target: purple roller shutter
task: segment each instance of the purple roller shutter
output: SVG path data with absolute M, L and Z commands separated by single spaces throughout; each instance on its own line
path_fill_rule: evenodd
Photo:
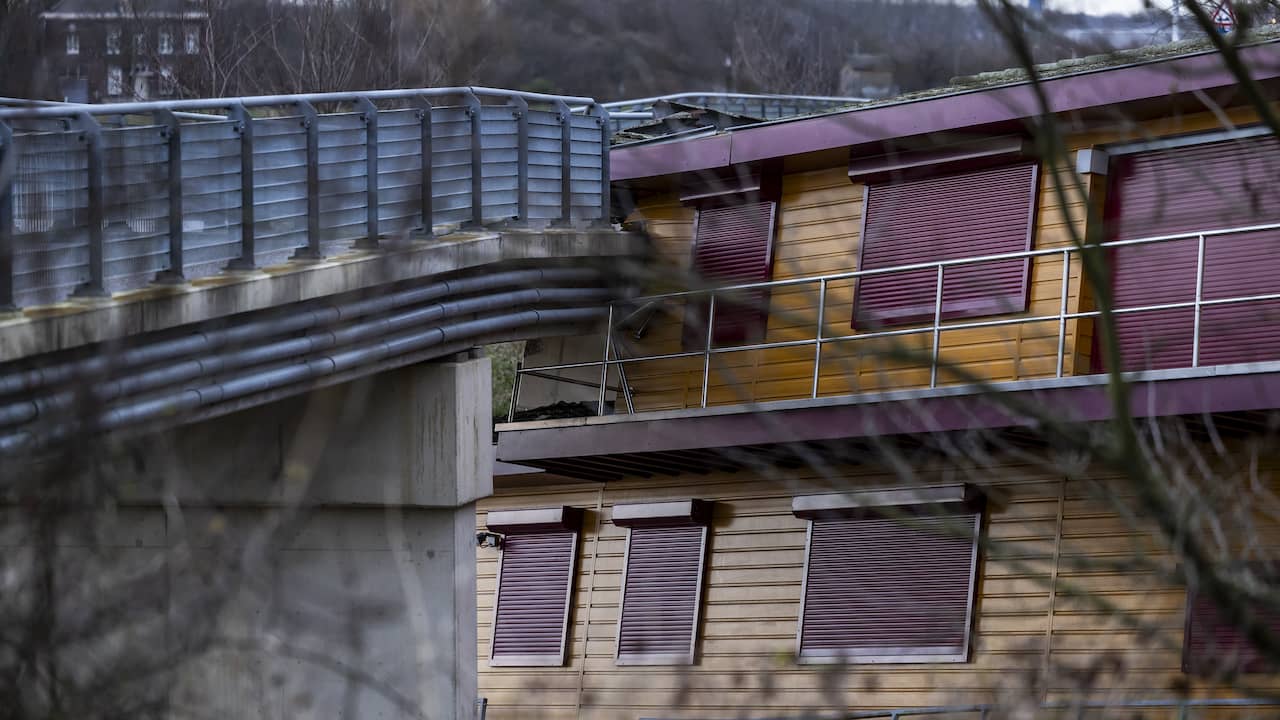
M 1023 251 L 1030 248 L 1038 169 L 1033 162 L 903 182 L 868 184 L 859 268 L 865 270 Z M 942 315 L 945 319 L 1024 311 L 1027 303 L 1029 259 L 1014 259 L 948 268 L 944 274 Z M 859 278 L 857 285 L 853 322 L 854 327 L 873 327 L 932 320 L 936 300 L 937 274 L 934 268 Z
M 1112 187 L 1107 206 L 1109 240 L 1124 240 L 1173 235 L 1280 222 L 1280 143 L 1270 137 L 1221 142 L 1120 156 L 1112 162 Z M 1116 248 L 1111 254 L 1115 308 L 1128 308 L 1195 301 L 1197 238 Z M 1280 232 L 1267 231 L 1206 238 L 1203 300 L 1214 300 L 1280 291 Z M 1280 302 L 1256 301 L 1247 303 L 1205 307 L 1201 317 L 1200 365 L 1208 365 L 1280 359 Z M 1117 315 L 1116 328 L 1124 370 L 1191 367 L 1193 353 L 1194 309 L 1178 308 Z
M 506 535 L 503 542 L 493 632 L 491 665 L 559 665 L 563 663 L 577 539 L 577 532 L 544 530 L 528 532 L 513 532 Z
M 1275 672 L 1275 663 L 1269 663 L 1235 623 L 1228 620 L 1212 601 L 1193 592 L 1188 592 L 1183 653 L 1183 671 L 1199 675 L 1231 675 L 1239 673 Z M 1259 607 L 1253 609 L 1257 619 L 1266 625 L 1274 637 L 1280 637 L 1280 609 Z
M 811 525 L 800 630 L 801 659 L 892 662 L 965 661 L 975 568 L 978 514 L 941 516 L 904 518 L 877 517 L 814 520 Z
M 698 277 L 712 285 L 730 285 L 767 281 L 771 278 L 772 256 L 776 203 L 767 201 L 723 206 L 706 207 L 698 209 L 692 267 Z M 767 294 L 763 289 L 735 294 L 733 302 L 726 297 L 717 297 L 713 336 L 715 343 L 738 342 L 758 337 L 763 334 L 767 312 L 765 307 Z M 685 346 L 704 346 L 707 306 L 705 302 L 691 303 L 686 323 Z
M 623 664 L 679 664 L 692 662 L 707 530 L 705 526 L 686 524 L 631 527 L 629 535 L 621 613 L 618 631 L 618 663 Z

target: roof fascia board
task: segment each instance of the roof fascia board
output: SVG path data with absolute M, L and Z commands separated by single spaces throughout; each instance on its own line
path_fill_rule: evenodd
M 616 181 L 690 171 L 883 141 L 893 138 L 959 130 L 1029 118 L 1041 114 L 1035 87 L 1025 82 L 979 89 L 749 127 L 713 136 L 657 145 L 617 148 L 611 155 L 611 178 Z M 1145 63 L 1107 68 L 1043 80 L 1040 84 L 1051 112 L 1064 113 L 1237 85 L 1235 78 L 1213 51 Z M 1252 70 L 1255 81 L 1280 78 L 1280 43 L 1268 42 L 1239 49 L 1240 59 Z

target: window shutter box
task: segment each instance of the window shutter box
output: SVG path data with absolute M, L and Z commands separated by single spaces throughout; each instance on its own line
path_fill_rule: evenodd
M 571 596 L 573 590 L 579 529 L 583 512 L 576 508 L 563 507 L 543 510 L 495 511 L 488 514 L 486 525 L 492 531 L 504 533 L 494 607 L 489 665 L 494 666 L 558 666 L 564 664 Z
M 813 518 L 810 522 L 798 636 L 798 654 L 801 662 L 884 663 L 962 662 L 967 661 L 981 513 L 972 509 L 975 500 L 964 487 L 925 489 L 914 497 L 894 494 L 911 491 L 881 491 L 825 496 L 831 502 L 795 502 L 792 507 Z
M 766 201 L 699 209 L 697 213 L 692 268 L 696 275 L 711 285 L 733 285 L 769 281 L 771 273 L 776 202 Z M 757 289 L 717 295 L 714 321 L 713 342 L 717 344 L 748 341 L 763 335 L 767 316 L 767 290 Z M 702 299 L 688 303 L 685 326 L 685 348 L 705 347 L 708 300 Z
M 1200 676 L 1229 677 L 1240 674 L 1273 673 L 1277 670 L 1275 663 L 1269 663 L 1265 657 L 1247 637 L 1244 630 L 1236 623 L 1224 618 L 1222 613 L 1212 600 L 1193 591 L 1188 591 L 1182 663 L 1183 672 Z M 1256 619 L 1266 626 L 1273 637 L 1280 637 L 1280 610 L 1259 606 L 1252 608 Z
M 617 636 L 616 659 L 617 665 L 676 665 L 693 663 L 701 598 L 701 588 L 712 503 L 699 500 L 677 502 L 618 505 L 613 508 L 613 523 L 629 528 Z
M 1280 142 L 1268 137 L 1240 139 L 1115 156 L 1111 170 L 1111 192 L 1107 202 L 1108 240 L 1130 240 L 1280 222 Z M 1198 238 L 1116 247 L 1111 252 L 1114 304 L 1117 309 L 1195 301 Z M 1280 233 L 1274 230 L 1206 237 L 1202 298 L 1207 301 L 1275 292 L 1275 278 L 1280 276 Z M 1280 301 L 1267 300 L 1202 307 L 1200 362 L 1201 366 L 1280 359 Z M 1193 355 L 1194 309 L 1187 307 L 1116 315 L 1115 322 L 1123 370 L 1135 370 L 1191 367 Z
M 1031 248 L 1038 175 L 1036 163 L 1023 163 L 908 181 L 867 184 L 858 271 L 1025 251 Z M 942 297 L 942 319 L 950 319 L 1026 311 L 1030 260 L 1023 258 L 949 267 L 945 270 Z M 859 277 L 856 288 L 852 325 L 857 328 L 874 328 L 933 320 L 937 288 L 937 270 L 925 269 Z

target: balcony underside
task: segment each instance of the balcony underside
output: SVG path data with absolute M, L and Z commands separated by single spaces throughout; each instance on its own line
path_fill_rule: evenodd
M 497 459 L 580 479 L 603 480 L 809 464 L 815 460 L 858 463 L 886 441 L 903 450 L 927 452 L 942 438 L 975 431 L 989 431 L 992 442 L 1039 447 L 1055 442 L 1055 429 L 1102 422 L 1114 417 L 1108 376 L 1098 375 L 928 389 L 625 415 L 499 424 Z M 1194 434 L 1229 436 L 1266 429 L 1270 410 L 1280 407 L 1280 362 L 1126 374 L 1133 418 L 1182 417 Z

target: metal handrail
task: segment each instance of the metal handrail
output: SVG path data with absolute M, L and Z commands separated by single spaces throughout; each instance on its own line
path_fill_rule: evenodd
M 1070 247 L 1048 248 L 851 271 L 776 281 L 753 282 L 648 295 L 628 299 L 628 303 L 658 304 L 677 299 L 707 298 L 706 337 L 701 350 L 607 359 L 600 361 L 587 361 L 523 368 L 516 374 L 537 371 L 544 377 L 550 372 L 586 368 L 600 368 L 602 383 L 607 380 L 609 368 L 628 364 L 703 357 L 700 407 L 706 408 L 712 356 L 730 353 L 812 346 L 814 353 L 810 399 L 818 398 L 823 347 L 829 344 L 926 334 L 932 335 L 929 388 L 937 388 L 942 333 L 952 331 L 1057 322 L 1055 377 L 1064 377 L 1068 321 L 1101 317 L 1101 311 L 1068 311 L 1071 269 L 1075 256 L 1090 248 Z M 968 321 L 943 321 L 943 291 L 946 269 L 1000 261 L 1030 259 L 1060 255 L 1062 263 L 1059 309 L 1057 313 Z M 825 336 L 827 294 L 830 283 L 868 277 L 929 270 L 936 272 L 934 299 L 930 322 L 912 327 Z M 814 337 L 716 347 L 713 334 L 716 297 L 747 295 L 751 291 L 818 284 L 818 307 Z M 1203 308 L 1280 299 L 1280 292 L 1207 299 L 1203 298 L 1205 247 L 1207 238 L 1256 232 L 1280 230 L 1280 222 L 1104 242 L 1096 247 L 1103 249 L 1191 240 L 1197 240 L 1195 295 L 1193 300 L 1115 308 L 1112 314 L 1121 315 L 1180 309 L 1194 309 L 1191 368 L 1200 367 L 1201 319 Z M 602 416 L 606 410 L 603 391 L 596 411 Z M 513 395 L 513 407 L 519 398 Z
M 82 296 L 99 297 L 154 282 L 178 283 L 228 270 L 250 270 L 289 259 L 318 260 L 340 248 L 377 249 L 382 236 L 430 235 L 438 228 L 603 224 L 610 220 L 609 111 L 589 98 L 461 85 L 457 87 L 187 99 L 93 105 L 57 103 L 0 109 L 0 312 Z M 194 113 L 215 110 L 226 116 Z
M 1041 710 L 1067 710 L 1072 711 L 1107 710 L 1168 709 L 1177 711 L 1177 720 L 1191 720 L 1191 710 L 1212 708 L 1267 708 L 1280 706 L 1280 698 L 1254 698 L 1193 699 L 1187 698 L 1168 699 L 1051 701 L 1039 704 Z M 960 714 L 965 715 L 978 715 L 984 719 L 1003 707 L 997 704 L 971 704 L 952 706 L 909 707 L 890 709 L 846 712 L 834 714 L 756 717 L 750 720 L 873 720 L 883 718 L 894 720 L 901 718 Z M 641 720 L 665 720 L 661 718 L 646 717 Z

